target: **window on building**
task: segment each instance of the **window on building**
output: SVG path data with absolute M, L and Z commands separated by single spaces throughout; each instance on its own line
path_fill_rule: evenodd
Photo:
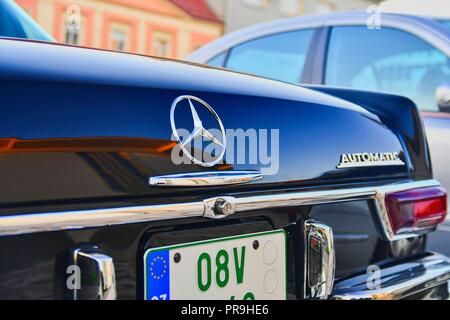
M 314 29 L 308 29 L 271 35 L 256 39 L 237 46 L 231 49 L 226 65 L 226 68 L 265 77 L 288 82 L 298 83 L 301 79 L 307 56 L 314 32 Z
M 110 41 L 109 48 L 112 50 L 123 52 L 127 52 L 130 50 L 129 45 L 130 31 L 131 31 L 129 26 L 124 24 L 112 23 L 110 29 L 110 35 L 109 39 Z
M 127 37 L 126 33 L 122 30 L 112 30 L 111 36 L 112 40 L 112 49 L 118 51 L 125 51 L 126 45 Z
M 168 33 L 160 32 L 154 32 L 153 35 L 152 51 L 152 55 L 162 57 L 172 57 L 173 39 L 172 35 Z
M 350 26 L 346 27 L 337 27 L 332 30 L 328 52 L 325 79 L 325 84 L 361 89 L 387 92 L 406 96 L 415 102 L 418 107 L 424 110 L 438 110 L 435 98 L 435 89 L 450 79 L 450 60 L 448 56 L 422 39 L 411 34 L 397 29 L 385 28 L 377 30 L 370 30 L 365 26 Z
M 66 30 L 65 34 L 65 38 L 64 39 L 65 43 L 69 44 L 78 45 L 79 43 L 79 33 L 78 31 L 74 31 Z
M 64 39 L 64 43 L 76 45 L 80 45 L 84 44 L 84 39 L 85 33 L 84 29 L 86 21 L 85 17 L 82 15 L 77 16 L 72 14 L 65 14 L 63 21 Z

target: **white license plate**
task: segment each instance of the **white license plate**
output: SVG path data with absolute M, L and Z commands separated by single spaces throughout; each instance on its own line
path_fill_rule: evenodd
M 276 299 L 281 300 L 286 298 L 286 236 L 283 230 L 271 231 L 189 243 L 184 244 L 150 249 L 145 252 L 144 261 L 145 300 L 182 300 L 186 299 L 198 300 L 212 299 L 229 300 L 263 300 Z

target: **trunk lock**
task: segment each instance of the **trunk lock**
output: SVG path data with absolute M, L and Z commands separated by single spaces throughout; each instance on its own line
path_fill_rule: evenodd
M 212 198 L 204 200 L 204 217 L 207 217 L 215 219 L 219 219 L 224 218 L 230 215 L 235 213 L 236 209 L 236 198 L 232 197 L 225 196 L 225 197 Z

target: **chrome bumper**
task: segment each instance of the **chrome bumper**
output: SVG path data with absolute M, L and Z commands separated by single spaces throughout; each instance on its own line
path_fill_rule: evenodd
M 225 216 L 214 212 L 214 203 L 218 200 L 225 200 L 230 203 L 232 209 L 228 214 L 275 208 L 281 208 L 332 203 L 357 200 L 368 200 L 373 201 L 376 207 L 383 237 L 391 241 L 411 236 L 417 236 L 413 233 L 397 235 L 393 232 L 385 206 L 384 198 L 386 193 L 441 185 L 435 180 L 419 180 L 381 185 L 351 188 L 337 188 L 322 190 L 305 190 L 294 192 L 287 192 L 264 195 L 233 197 L 225 195 L 220 195 L 216 197 L 192 202 L 157 204 L 152 204 L 140 206 L 56 212 L 48 212 L 0 216 L 0 236 L 78 229 L 96 227 L 165 220 L 197 217 L 222 218 Z
M 339 300 L 382 300 L 413 299 L 444 299 L 449 300 L 450 259 L 440 254 L 431 254 L 423 258 L 380 269 L 380 276 L 377 288 L 369 289 L 373 284 L 374 274 L 366 274 L 336 282 L 332 294 L 331 298 Z

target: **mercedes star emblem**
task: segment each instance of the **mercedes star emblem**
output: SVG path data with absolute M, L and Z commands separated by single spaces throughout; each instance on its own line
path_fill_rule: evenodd
M 185 155 L 196 164 L 206 167 L 211 167 L 221 161 L 225 153 L 226 147 L 226 135 L 224 127 L 218 115 L 210 105 L 198 97 L 187 95 L 183 95 L 175 99 L 172 104 L 170 114 L 170 118 L 172 131 L 175 138 Z M 219 156 L 215 158 L 215 160 L 211 162 L 204 162 L 203 159 L 196 159 L 186 147 L 191 141 L 200 136 L 213 143 L 219 146 L 221 149 Z M 187 100 L 189 105 L 193 120 L 194 128 L 188 137 L 181 141 L 177 129 L 175 122 L 175 111 L 178 105 L 185 100 Z M 201 106 L 207 109 L 214 117 L 219 126 L 221 134 L 222 142 L 206 129 L 204 128 L 201 120 L 194 106 L 193 101 L 197 102 L 197 105 Z

